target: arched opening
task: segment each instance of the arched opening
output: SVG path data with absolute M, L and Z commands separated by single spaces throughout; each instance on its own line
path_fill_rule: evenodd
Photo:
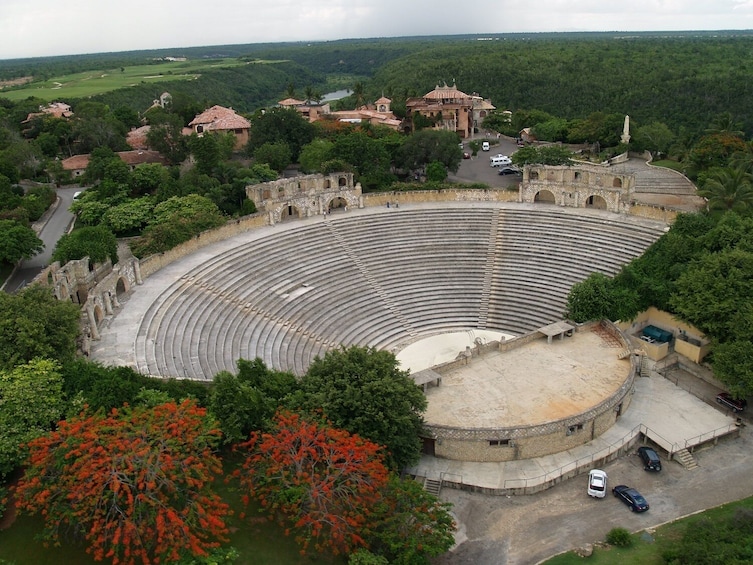
M 344 210 L 347 206 L 347 202 L 344 198 L 340 197 L 336 197 L 330 201 L 328 205 L 328 208 L 330 212 L 337 210 Z
M 547 190 L 538 191 L 534 197 L 534 202 L 544 203 L 549 204 L 555 204 L 556 202 L 555 195 L 551 191 Z
M 121 276 L 116 283 L 116 295 L 119 300 L 128 292 L 128 284 L 126 280 Z
M 536 170 L 531 170 L 529 176 L 530 180 L 538 180 L 539 176 L 538 171 Z
M 96 305 L 94 309 L 94 314 L 96 322 L 98 326 L 104 318 L 104 313 L 101 307 L 102 306 Z
M 282 222 L 289 219 L 295 219 L 301 217 L 300 212 L 296 206 L 291 205 L 287 205 L 282 208 L 280 218 Z
M 602 209 L 607 209 L 607 204 L 606 200 L 602 197 L 598 195 L 592 195 L 587 198 L 585 207 L 589 208 Z
M 338 186 L 341 187 L 345 187 L 347 182 L 345 177 L 339 177 L 338 182 Z
M 619 178 L 614 178 L 613 183 L 613 187 L 616 188 L 622 188 L 622 179 L 618 177 Z
M 574 174 L 574 180 L 576 181 L 580 181 L 582 176 L 581 172 L 579 171 L 575 171 Z

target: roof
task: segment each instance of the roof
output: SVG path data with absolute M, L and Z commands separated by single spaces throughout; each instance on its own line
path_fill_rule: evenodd
M 459 91 L 455 85 L 449 86 L 445 84 L 444 86 L 437 85 L 434 90 L 426 94 L 423 98 L 427 100 L 445 101 L 448 100 L 468 100 L 473 97 L 461 91 Z
M 164 165 L 168 164 L 166 160 L 158 151 L 144 150 L 134 150 L 119 152 L 117 154 L 127 165 L 134 166 L 149 163 L 158 163 Z M 90 158 L 90 154 L 83 154 L 81 155 L 76 155 L 66 159 L 61 162 L 63 169 L 71 171 L 86 169 Z
M 39 106 L 40 111 L 35 113 L 29 113 L 26 119 L 21 123 L 27 123 L 37 116 L 50 115 L 56 118 L 67 118 L 73 115 L 70 105 L 60 102 L 53 102 L 45 106 Z
M 391 99 L 383 96 L 376 100 L 375 104 L 389 104 L 391 103 Z
M 129 131 L 126 136 L 126 143 L 134 149 L 147 149 L 147 135 L 150 129 L 150 125 L 145 125 L 138 128 L 134 128 Z
M 250 122 L 246 119 L 238 114 L 230 108 L 226 108 L 218 105 L 215 105 L 195 117 L 189 124 L 189 126 L 203 125 L 205 130 L 225 130 L 246 129 L 250 128 Z
M 305 102 L 294 98 L 290 98 L 290 97 L 278 102 L 278 105 L 281 106 L 285 107 L 298 106 L 305 105 Z

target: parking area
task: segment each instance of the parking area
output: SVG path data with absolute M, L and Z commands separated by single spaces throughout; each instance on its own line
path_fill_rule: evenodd
M 490 167 L 490 157 L 499 154 L 510 156 L 519 148 L 514 142 L 507 139 L 491 137 L 477 137 L 476 140 L 480 142 L 488 140 L 490 144 L 490 151 L 478 151 L 477 155 L 467 159 L 463 159 L 457 173 L 449 175 L 449 180 L 456 182 L 462 182 L 471 183 L 478 182 L 487 184 L 491 187 L 498 188 L 506 188 L 518 185 L 522 178 L 520 175 L 498 175 L 499 167 Z M 471 140 L 465 140 L 463 144 L 465 152 L 471 153 L 468 145 Z

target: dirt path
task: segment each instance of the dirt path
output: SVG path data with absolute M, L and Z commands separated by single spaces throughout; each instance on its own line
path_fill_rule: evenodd
M 636 455 L 627 455 L 603 467 L 609 476 L 609 487 L 622 483 L 636 488 L 648 499 L 651 509 L 645 514 L 634 514 L 622 503 L 610 495 L 600 501 L 587 497 L 585 475 L 568 480 L 544 492 L 529 496 L 498 497 L 447 489 L 442 490 L 441 498 L 452 503 L 460 525 L 459 543 L 453 551 L 435 561 L 435 565 L 524 565 L 537 563 L 555 554 L 604 539 L 607 532 L 614 527 L 624 527 L 633 531 L 655 526 L 704 509 L 753 495 L 753 475 L 750 471 L 753 442 L 753 428 L 743 427 L 739 438 L 729 438 L 712 447 L 695 452 L 699 468 L 688 471 L 675 462 L 664 461 L 664 469 L 659 473 L 647 473 Z

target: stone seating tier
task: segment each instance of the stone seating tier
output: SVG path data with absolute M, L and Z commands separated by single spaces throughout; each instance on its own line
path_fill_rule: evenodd
M 260 357 L 272 368 L 303 374 L 312 360 L 339 345 L 361 344 L 392 350 L 422 335 L 482 327 L 520 334 L 561 319 L 570 286 L 597 270 L 611 275 L 661 235 L 662 227 L 637 224 L 627 217 L 593 214 L 580 216 L 557 209 L 466 208 L 406 209 L 368 215 L 338 216 L 319 223 L 308 223 L 237 247 L 204 263 L 164 292 L 145 315 L 138 333 L 136 347 L 139 370 L 154 374 L 210 380 L 220 370 L 236 371 L 236 359 Z

